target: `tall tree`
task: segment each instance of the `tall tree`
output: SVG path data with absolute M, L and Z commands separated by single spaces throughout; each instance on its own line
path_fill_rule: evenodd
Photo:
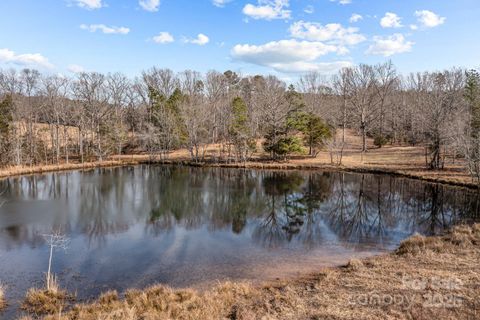
M 7 94 L 0 103 L 0 164 L 4 165 L 9 163 L 10 151 L 11 146 L 10 141 L 11 134 L 13 125 L 13 102 L 11 94 Z
M 480 74 L 475 70 L 471 70 L 466 73 L 465 97 L 470 113 L 470 118 L 468 139 L 465 143 L 466 148 L 465 153 L 467 159 L 470 172 L 477 180 L 480 184 Z
M 370 129 L 370 125 L 378 118 L 379 114 L 378 112 L 379 102 L 378 96 L 376 88 L 377 84 L 376 80 L 374 67 L 362 64 L 347 71 L 348 79 L 347 77 L 351 109 L 352 115 L 358 124 L 362 139 L 362 152 L 367 151 L 367 135 Z
M 427 161 L 430 169 L 440 169 L 444 167 L 444 163 L 442 155 L 442 150 L 445 155 L 445 148 L 447 144 L 453 140 L 452 124 L 457 116 L 462 113 L 463 98 L 462 94 L 464 86 L 464 75 L 462 71 L 457 69 L 433 73 L 419 73 L 410 75 L 410 88 L 415 91 L 416 95 L 415 103 L 422 123 L 427 149 Z
M 248 125 L 249 120 L 248 115 L 248 109 L 245 103 L 241 97 L 237 97 L 233 99 L 231 106 L 232 118 L 229 130 L 230 135 L 232 143 L 235 148 L 236 159 L 240 161 L 245 162 L 247 159 L 249 151 L 255 150 L 255 140 L 252 138 L 250 129 Z
M 285 89 L 285 84 L 272 75 L 265 78 L 261 77 L 256 79 L 259 91 L 257 93 L 256 99 L 259 106 L 263 112 L 263 123 L 265 135 L 264 147 L 265 151 L 269 152 L 274 160 L 279 157 L 286 158 L 290 153 L 301 152 L 301 142 L 298 137 L 293 136 L 289 134 L 291 128 L 288 124 L 289 117 L 302 106 L 301 96 L 294 89 L 292 85 L 287 92 Z

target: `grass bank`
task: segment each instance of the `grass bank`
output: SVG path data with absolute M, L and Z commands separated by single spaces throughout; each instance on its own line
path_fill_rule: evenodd
M 111 167 L 129 165 L 139 164 L 139 161 L 115 160 L 110 160 L 106 161 L 89 162 L 81 163 L 67 163 L 56 165 L 49 165 L 27 166 L 12 166 L 0 169 L 0 178 L 4 178 L 16 176 L 30 175 L 35 174 L 39 174 L 51 172 L 67 171 L 74 170 L 84 170 L 97 168 L 102 167 Z
M 87 320 L 106 319 L 268 319 L 428 319 L 478 319 L 480 315 L 480 224 L 456 227 L 444 236 L 426 238 L 418 235 L 405 240 L 394 253 L 359 260 L 351 260 L 346 266 L 322 269 L 317 272 L 295 280 L 277 281 L 258 286 L 245 283 L 223 283 L 205 291 L 186 289 L 179 291 L 159 284 L 143 290 L 131 289 L 121 295 L 113 291 L 107 292 L 91 303 L 68 305 L 66 311 L 44 315 L 43 319 L 59 319 L 64 320 L 83 319 Z
M 283 162 L 253 160 L 245 163 L 218 163 L 210 162 L 196 163 L 187 158 L 181 157 L 171 157 L 167 160 L 150 160 L 148 156 L 142 155 L 130 155 L 128 156 L 118 156 L 114 157 L 110 160 L 99 162 L 74 163 L 55 165 L 48 165 L 25 167 L 11 167 L 0 169 L 0 179 L 10 177 L 45 173 L 75 170 L 88 170 L 105 167 L 115 167 L 131 165 L 148 164 L 159 164 L 180 165 L 204 167 L 242 168 L 251 169 L 278 170 L 310 170 L 339 171 L 361 173 L 386 174 L 432 182 L 477 189 L 480 186 L 472 180 L 465 171 L 459 168 L 455 170 L 448 168 L 444 170 L 428 170 L 421 166 L 416 166 L 413 168 L 407 169 L 392 165 L 376 165 L 357 163 L 346 163 L 340 166 L 332 165 L 317 158 L 295 159 Z
M 261 161 L 267 156 L 260 151 L 252 155 L 252 161 L 240 164 L 216 163 L 210 160 L 221 156 L 219 145 L 209 145 L 206 149 L 206 163 L 197 164 L 190 161 L 190 153 L 185 149 L 177 150 L 168 154 L 168 160 L 163 163 L 202 166 L 229 167 L 242 168 L 271 169 L 324 170 L 338 170 L 363 173 L 377 173 L 388 174 L 427 181 L 471 188 L 478 188 L 477 184 L 473 181 L 466 169 L 465 160 L 446 157 L 444 170 L 428 170 L 425 161 L 425 149 L 420 146 L 386 146 L 382 148 L 373 147 L 373 141 L 368 138 L 369 151 L 365 153 L 361 152 L 362 143 L 360 138 L 353 132 L 349 130 L 347 134 L 346 144 L 343 154 L 342 166 L 335 166 L 330 164 L 330 154 L 325 151 L 320 152 L 315 158 L 296 158 L 286 162 Z M 0 169 L 0 178 L 12 176 L 25 175 L 57 171 L 91 169 L 99 167 L 109 167 L 140 164 L 153 162 L 148 155 L 135 154 L 114 156 L 107 161 L 99 162 L 79 163 L 26 167 L 13 167 Z M 257 150 L 262 150 L 260 142 Z

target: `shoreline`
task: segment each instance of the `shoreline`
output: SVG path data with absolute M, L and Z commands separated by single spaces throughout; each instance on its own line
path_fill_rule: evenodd
M 363 166 L 365 167 L 355 166 L 346 166 L 344 165 L 338 166 L 327 164 L 298 164 L 289 162 L 285 163 L 265 163 L 252 161 L 245 164 L 225 164 L 207 163 L 203 164 L 187 163 L 178 163 L 174 162 L 170 163 L 165 162 L 165 164 L 180 164 L 192 166 L 205 167 L 237 168 L 242 169 L 280 170 L 315 170 L 331 172 L 334 171 L 363 174 L 379 174 L 390 175 L 405 178 L 419 180 L 427 182 L 474 189 L 479 189 L 478 185 L 472 182 L 467 182 L 457 181 L 447 178 L 432 178 L 388 168 L 375 167 Z
M 479 189 L 480 186 L 474 182 L 460 181 L 449 177 L 441 171 L 439 177 L 430 177 L 422 173 L 431 172 L 424 168 L 419 168 L 417 173 L 408 172 L 400 169 L 377 166 L 361 166 L 343 165 L 337 166 L 325 163 L 302 163 L 302 160 L 291 160 L 287 162 L 271 162 L 251 161 L 244 163 L 218 163 L 208 162 L 196 163 L 190 160 L 182 159 L 150 160 L 141 155 L 129 155 L 124 158 L 114 157 L 110 160 L 80 163 L 74 163 L 55 165 L 47 165 L 27 167 L 13 167 L 0 169 L 0 180 L 13 177 L 17 177 L 48 173 L 82 170 L 90 170 L 100 168 L 120 167 L 150 164 L 155 165 L 175 165 L 210 168 L 225 168 L 248 169 L 273 170 L 315 170 L 332 172 L 333 171 L 364 174 L 382 174 L 434 183 L 471 189 Z
M 34 305 L 23 305 L 30 314 L 41 315 L 40 319 L 81 319 L 88 320 L 113 318 L 118 319 L 244 319 L 347 319 L 351 320 L 361 318 L 378 319 L 474 319 L 480 311 L 480 305 L 476 299 L 480 293 L 480 275 L 477 271 L 480 254 L 480 223 L 469 226 L 455 226 L 443 236 L 426 237 L 415 235 L 403 241 L 397 249 L 392 252 L 361 259 L 352 259 L 345 265 L 321 268 L 317 271 L 290 279 L 279 279 L 255 285 L 247 282 L 222 282 L 205 290 L 189 288 L 179 289 L 157 284 L 143 289 L 129 289 L 124 292 L 107 291 L 88 302 L 75 302 L 67 292 L 61 290 L 54 295 L 38 289 L 29 292 L 28 299 Z

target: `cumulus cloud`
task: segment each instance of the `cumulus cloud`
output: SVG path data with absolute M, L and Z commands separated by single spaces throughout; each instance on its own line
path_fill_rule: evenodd
M 86 30 L 90 32 L 95 32 L 99 31 L 105 34 L 120 34 L 125 35 L 129 33 L 131 29 L 124 27 L 107 26 L 103 24 L 96 24 L 88 25 L 82 24 L 80 27 L 81 29 Z
M 223 7 L 228 3 L 232 1 L 233 0 L 212 0 L 213 5 L 217 6 L 218 7 Z
M 30 67 L 41 67 L 50 69 L 54 67 L 48 60 L 47 58 L 38 53 L 32 54 L 17 54 L 13 51 L 5 48 L 6 49 L 0 49 L 0 63 L 10 64 L 14 64 L 19 66 Z
M 287 40 L 274 41 L 261 45 L 238 44 L 234 47 L 231 52 L 232 57 L 236 60 L 258 65 L 272 68 L 277 71 L 282 72 L 301 72 L 317 70 L 331 70 L 343 67 L 349 62 L 340 61 L 338 62 L 317 62 L 317 59 L 330 53 L 336 52 L 338 50 L 336 46 L 325 44 L 321 42 L 300 41 L 293 39 Z
M 209 37 L 201 33 L 197 35 L 197 38 L 193 39 L 185 39 L 184 42 L 187 43 L 196 44 L 202 46 L 208 44 L 210 41 Z
M 381 19 L 380 24 L 383 28 L 398 28 L 402 27 L 402 25 L 401 20 L 403 19 L 396 14 L 391 12 L 387 12 L 383 18 Z
M 243 10 L 244 14 L 249 17 L 257 20 L 262 19 L 266 20 L 281 19 L 289 19 L 291 16 L 291 11 L 287 9 L 289 6 L 289 0 L 258 0 L 257 5 L 251 4 L 246 4 Z
M 273 41 L 262 45 L 237 44 L 233 49 L 232 52 L 233 57 L 244 61 L 262 64 L 266 64 L 270 61 L 281 62 L 291 62 L 304 60 L 308 61 L 312 61 L 320 57 L 337 50 L 335 46 L 327 45 L 323 43 L 319 42 L 300 41 L 293 39 L 288 40 Z
M 157 12 L 160 5 L 160 0 L 139 0 L 139 4 L 141 8 L 145 10 L 151 12 Z
M 75 0 L 76 5 L 82 8 L 84 8 L 90 10 L 99 9 L 105 6 L 102 1 L 103 0 Z
M 170 43 L 174 42 L 174 37 L 168 32 L 161 32 L 156 36 L 151 39 L 156 43 L 163 44 Z
M 363 16 L 359 14 L 354 13 L 354 15 L 353 13 L 349 20 L 350 23 L 355 23 L 361 20 L 363 20 Z
M 423 27 L 430 28 L 436 27 L 445 23 L 446 19 L 445 17 L 441 17 L 441 16 L 431 11 L 427 10 L 420 10 L 422 11 L 417 11 L 415 12 L 415 16 L 417 17 L 419 22 Z
M 410 52 L 415 42 L 406 41 L 405 37 L 401 34 L 395 34 L 387 37 L 375 36 L 373 39 L 374 43 L 370 46 L 366 52 L 367 54 L 376 55 L 382 55 L 386 57 L 401 53 Z
M 352 46 L 367 40 L 362 34 L 358 33 L 359 29 L 351 27 L 347 28 L 343 27 L 341 24 L 335 23 L 324 25 L 312 22 L 299 21 L 292 24 L 289 29 L 291 36 L 295 38 L 303 39 L 313 41 L 327 41 L 333 44 Z

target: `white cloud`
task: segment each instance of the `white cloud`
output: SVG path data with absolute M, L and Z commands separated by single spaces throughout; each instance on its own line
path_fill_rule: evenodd
M 380 24 L 383 28 L 398 28 L 402 27 L 401 20 L 403 19 L 396 14 L 391 12 L 387 12 L 383 18 L 381 19 Z
M 340 66 L 345 66 L 346 62 L 335 62 L 331 63 L 325 62 L 316 62 L 317 59 L 330 53 L 337 52 L 338 48 L 336 46 L 325 44 L 321 42 L 299 41 L 294 39 L 286 40 L 274 41 L 261 45 L 238 44 L 232 49 L 231 54 L 234 59 L 253 64 L 272 68 L 277 71 L 284 72 L 302 72 L 316 70 L 334 69 Z
M 300 41 L 293 39 L 288 40 L 273 41 L 262 45 L 237 44 L 233 49 L 232 54 L 235 58 L 245 61 L 265 64 L 270 61 L 279 62 L 290 62 L 306 60 L 307 61 L 312 61 L 320 57 L 337 50 L 336 46 L 329 45 L 319 42 Z
M 363 16 L 359 14 L 354 13 L 354 15 L 353 13 L 349 20 L 350 23 L 355 23 L 361 20 L 363 20 Z
M 318 62 L 314 63 L 306 62 L 296 62 L 287 64 L 283 63 L 272 64 L 270 67 L 279 72 L 290 73 L 302 73 L 316 71 L 320 72 L 323 74 L 332 74 L 344 68 L 352 66 L 352 63 L 349 61 L 335 61 L 331 62 Z
M 304 12 L 308 14 L 313 14 L 315 12 L 315 8 L 311 5 L 307 5 L 309 6 L 305 7 Z
M 374 42 L 368 49 L 366 52 L 367 54 L 376 55 L 382 55 L 386 57 L 401 53 L 410 52 L 414 43 L 410 41 L 406 41 L 405 37 L 401 34 L 395 34 L 390 36 L 384 37 L 377 36 L 373 38 Z
M 190 43 L 195 44 L 202 46 L 208 44 L 210 41 L 209 37 L 201 33 L 199 34 L 198 34 L 196 39 L 184 39 L 185 44 L 186 43 Z
M 223 7 L 228 3 L 232 1 L 233 0 L 212 0 L 213 5 L 217 6 L 218 7 Z
M 54 67 L 48 60 L 47 58 L 38 53 L 32 54 L 17 54 L 13 51 L 5 48 L 6 49 L 0 49 L 0 63 L 13 64 L 21 66 L 32 67 L 41 67 L 50 69 Z
M 442 17 L 435 13 L 431 11 L 427 10 L 420 10 L 422 11 L 417 11 L 416 10 L 415 15 L 418 19 L 419 23 L 423 26 L 428 28 L 432 28 L 441 25 L 445 23 L 446 19 L 445 17 Z
M 80 27 L 81 29 L 86 30 L 90 32 L 94 32 L 99 31 L 103 32 L 105 34 L 120 34 L 125 35 L 129 33 L 131 29 L 124 27 L 107 26 L 103 24 L 96 24 L 88 25 L 82 24 Z
M 342 5 L 344 5 L 351 4 L 352 2 L 352 0 L 329 0 L 332 2 L 336 2 Z
M 292 37 L 302 39 L 313 41 L 327 41 L 336 44 L 351 46 L 365 41 L 367 39 L 362 34 L 358 33 L 359 29 L 351 27 L 346 28 L 341 25 L 336 23 L 328 24 L 324 26 L 318 23 L 299 21 L 290 26 L 289 30 Z
M 160 0 L 139 0 L 139 3 L 140 7 L 147 11 L 154 12 L 158 11 L 158 9 L 160 5 Z
M 410 29 L 416 31 L 414 30 L 418 30 L 418 26 L 414 24 L 412 24 L 408 27 L 410 27 Z
M 70 71 L 72 73 L 80 73 L 85 72 L 85 68 L 82 66 L 76 64 L 72 64 L 68 66 L 68 71 Z
M 289 7 L 289 0 L 258 0 L 257 5 L 250 4 L 246 4 L 243 9 L 243 13 L 249 17 L 257 20 L 260 19 L 268 20 L 279 19 L 289 19 L 291 16 L 291 11 L 286 9 Z
M 102 2 L 102 0 L 75 0 L 76 5 L 82 8 L 84 8 L 90 10 L 99 9 L 105 6 Z
M 156 43 L 163 44 L 174 42 L 174 38 L 170 33 L 166 32 L 161 32 L 156 36 L 151 39 Z

